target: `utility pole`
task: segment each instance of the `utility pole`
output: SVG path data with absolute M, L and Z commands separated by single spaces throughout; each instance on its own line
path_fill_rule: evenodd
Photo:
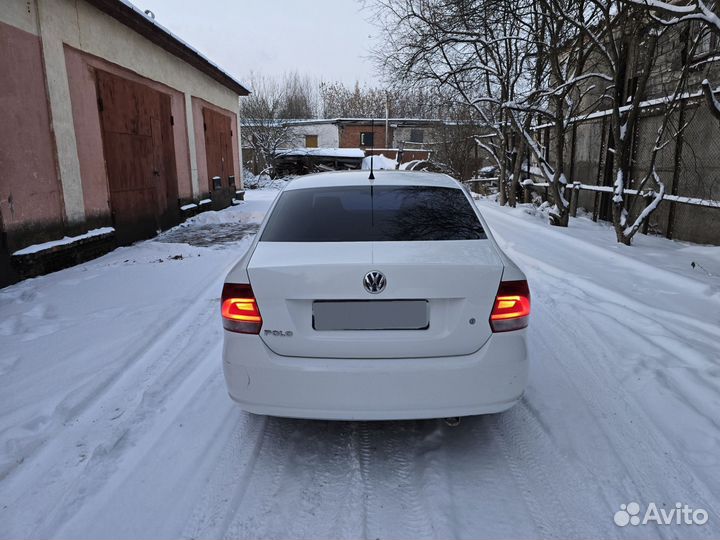
M 387 90 L 385 92 L 385 144 L 386 148 L 392 148 L 389 140 L 389 94 Z

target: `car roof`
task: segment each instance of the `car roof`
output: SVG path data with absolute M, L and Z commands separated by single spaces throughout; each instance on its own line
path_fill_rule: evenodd
M 423 186 L 461 188 L 460 183 L 446 174 L 426 172 L 391 170 L 378 170 L 374 172 L 373 186 Z M 292 180 L 285 189 L 290 190 L 334 186 L 361 186 L 370 185 L 369 176 L 370 170 L 354 170 L 350 171 L 335 171 L 308 175 L 299 177 Z

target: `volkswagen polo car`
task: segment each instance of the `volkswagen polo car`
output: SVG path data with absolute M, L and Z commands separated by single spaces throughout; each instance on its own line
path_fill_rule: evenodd
M 273 202 L 250 249 L 227 275 L 222 293 L 221 312 L 224 331 L 223 368 L 230 396 L 249 412 L 276 416 L 321 419 L 403 419 L 455 417 L 498 412 L 510 408 L 523 395 L 528 371 L 526 332 L 530 311 L 530 295 L 524 274 L 499 248 L 468 192 L 455 180 L 445 175 L 421 172 L 378 171 L 370 181 L 367 170 L 310 175 L 291 181 Z

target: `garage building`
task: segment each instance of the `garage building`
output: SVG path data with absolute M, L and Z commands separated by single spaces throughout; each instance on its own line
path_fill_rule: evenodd
M 239 154 L 239 96 L 248 95 L 247 88 L 140 10 L 122 0 L 4 0 L 0 6 L 0 217 L 0 285 L 88 258 L 114 246 L 149 237 L 175 224 L 199 207 L 218 209 L 229 205 L 242 184 Z M 69 241 L 49 243 L 69 236 Z

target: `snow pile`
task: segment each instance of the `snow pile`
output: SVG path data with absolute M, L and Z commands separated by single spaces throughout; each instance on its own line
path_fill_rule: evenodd
M 300 156 L 350 158 L 362 158 L 366 155 L 363 150 L 356 148 L 296 148 L 294 149 L 283 150 L 276 154 L 280 157 L 285 156 Z
M 372 165 L 374 170 L 392 170 L 396 169 L 397 165 L 397 161 L 386 157 L 382 154 L 370 156 L 364 158 L 362 162 L 362 170 L 369 170 L 371 167 L 371 159 L 372 161 Z
M 189 226 L 205 225 L 243 222 L 250 223 L 260 223 L 264 217 L 268 204 L 276 197 L 279 192 L 277 189 L 260 189 L 246 192 L 245 201 L 237 200 L 238 204 L 219 211 L 206 211 L 185 221 L 180 227 Z
M 84 240 L 114 233 L 115 229 L 111 227 L 104 227 L 91 230 L 86 233 L 76 236 L 69 237 L 67 236 L 61 239 L 33 245 L 24 248 L 13 253 L 12 256 L 20 256 L 33 254 L 52 249 L 61 246 L 69 246 Z

